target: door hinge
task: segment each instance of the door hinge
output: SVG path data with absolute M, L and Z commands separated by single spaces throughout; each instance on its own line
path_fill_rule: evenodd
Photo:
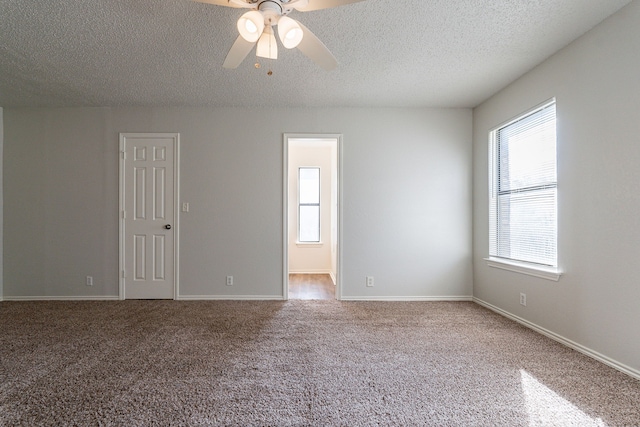
M 126 278 L 126 274 L 125 270 L 122 270 L 122 278 Z
M 121 213 L 121 215 L 122 219 L 126 219 L 126 212 L 124 209 Z
M 122 159 L 126 159 L 126 153 L 125 151 L 121 151 L 121 157 Z

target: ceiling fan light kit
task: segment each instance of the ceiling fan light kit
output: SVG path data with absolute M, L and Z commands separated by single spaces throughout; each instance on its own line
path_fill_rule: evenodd
M 264 30 L 265 26 L 264 17 L 260 12 L 253 10 L 242 15 L 237 22 L 237 27 L 240 34 L 247 42 L 255 42 L 259 40 Z
M 236 8 L 247 8 L 252 10 L 243 14 L 237 21 L 237 29 L 240 34 L 231 48 L 223 64 L 223 68 L 237 68 L 257 43 L 256 56 L 272 59 L 277 59 L 277 43 L 272 26 L 278 26 L 278 37 L 285 48 L 290 49 L 297 47 L 302 53 L 324 69 L 331 70 L 337 66 L 337 61 L 324 44 L 307 28 L 299 22 L 287 16 L 294 9 L 301 12 L 318 10 L 335 7 L 358 2 L 364 0 L 192 0 L 194 1 Z
M 278 34 L 280 39 L 282 43 L 285 48 L 290 49 L 294 48 L 298 46 L 302 40 L 304 34 L 299 24 L 294 20 L 286 16 L 281 16 L 278 22 Z
M 270 59 L 277 59 L 277 45 L 275 37 L 273 30 L 270 26 L 266 26 L 264 30 L 258 41 L 256 52 L 256 56 L 265 58 Z

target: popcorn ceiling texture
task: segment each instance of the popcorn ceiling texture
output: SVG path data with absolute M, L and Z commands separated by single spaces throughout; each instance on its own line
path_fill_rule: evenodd
M 621 0 L 368 0 L 336 8 L 304 13 L 295 11 L 290 16 L 302 22 L 325 43 L 338 60 L 338 68 L 330 72 L 323 70 L 298 51 L 280 48 L 278 61 L 260 60 L 262 67 L 256 70 L 254 52 L 235 70 L 222 69 L 223 60 L 237 36 L 236 21 L 243 10 L 181 0 L 59 0 L 37 1 L 5 0 L 0 3 L 0 107 L 41 106 L 234 106 L 329 107 L 333 106 L 432 107 L 471 107 L 475 106 L 631 1 Z

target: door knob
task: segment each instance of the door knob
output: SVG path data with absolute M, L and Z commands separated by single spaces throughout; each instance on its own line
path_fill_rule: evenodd
M 166 224 L 164 228 L 170 230 L 171 229 L 171 225 L 170 224 Z

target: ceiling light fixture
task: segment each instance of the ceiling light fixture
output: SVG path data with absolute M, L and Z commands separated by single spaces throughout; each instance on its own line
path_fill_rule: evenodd
M 272 27 L 267 25 L 264 30 L 258 41 L 256 52 L 256 56 L 271 59 L 277 59 L 277 45 L 274 33 Z
M 258 41 L 263 33 L 265 26 L 264 17 L 257 9 L 244 13 L 237 22 L 237 28 L 241 36 L 248 42 L 254 43 L 254 42 Z
M 278 22 L 278 34 L 280 39 L 282 43 L 285 48 L 290 49 L 297 47 L 303 39 L 303 32 L 299 24 L 294 20 L 286 16 L 281 16 Z
M 236 39 L 224 60 L 223 67 L 230 69 L 237 68 L 257 44 L 256 56 L 272 59 L 277 59 L 277 53 L 278 49 L 273 27 L 278 26 L 278 37 L 286 49 L 296 48 L 322 68 L 329 70 L 335 69 L 337 65 L 337 60 L 317 36 L 301 23 L 285 15 L 295 10 L 302 12 L 321 10 L 361 2 L 365 0 L 192 0 L 215 5 L 237 8 L 246 8 L 251 10 L 243 14 L 237 22 L 237 28 L 240 34 Z

